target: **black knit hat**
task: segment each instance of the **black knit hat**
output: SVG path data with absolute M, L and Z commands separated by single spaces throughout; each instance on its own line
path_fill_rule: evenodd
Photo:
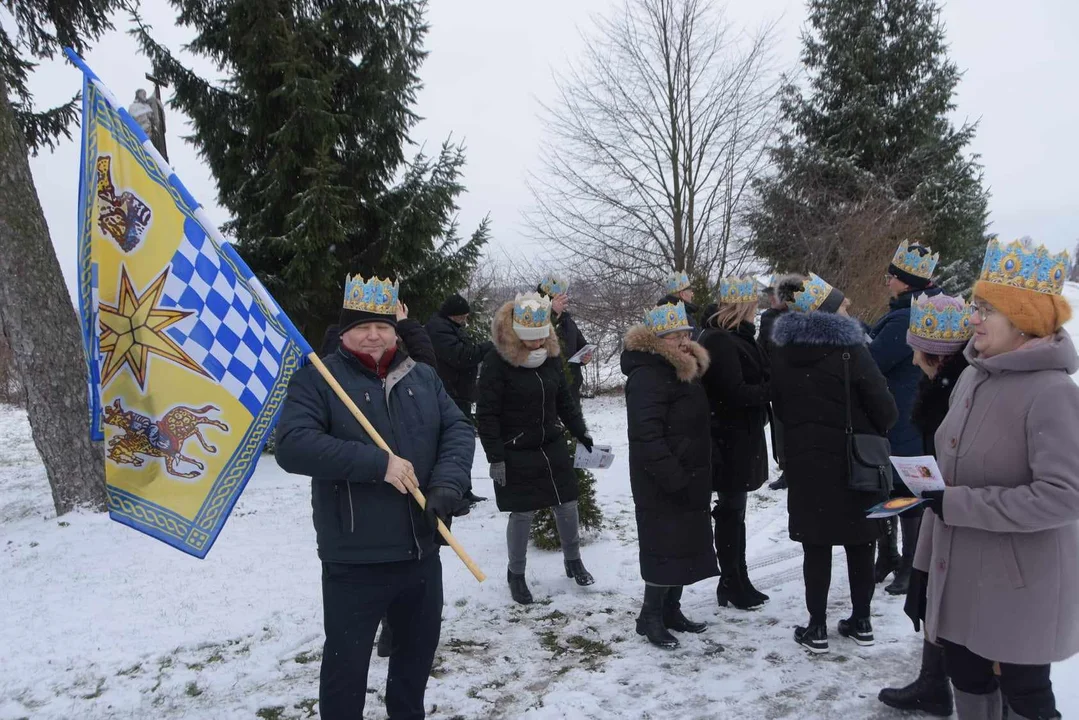
M 440 314 L 447 318 L 452 317 L 470 314 L 471 312 L 470 306 L 467 300 L 459 294 L 453 294 L 445 300 L 440 309 Z

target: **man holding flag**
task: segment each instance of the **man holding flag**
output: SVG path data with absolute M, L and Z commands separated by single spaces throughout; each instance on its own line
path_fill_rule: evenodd
M 397 284 L 375 278 L 365 280 L 358 276 L 346 278 L 339 348 L 324 361 L 328 369 L 394 452 L 380 450 L 312 365 L 293 376 L 277 430 L 276 459 L 287 472 L 312 476 L 312 506 L 322 572 L 325 642 L 320 684 L 320 713 L 325 720 L 362 717 L 372 645 L 380 620 L 386 616 L 394 639 L 385 696 L 390 719 L 424 718 L 424 693 L 440 635 L 442 603 L 442 570 L 437 548 L 436 516 L 448 525 L 453 515 L 466 512 L 475 442 L 471 424 L 446 393 L 434 369 L 396 352 Z M 417 485 L 427 498 L 424 511 L 408 495 Z

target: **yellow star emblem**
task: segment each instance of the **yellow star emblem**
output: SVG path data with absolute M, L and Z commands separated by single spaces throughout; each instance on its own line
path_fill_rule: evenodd
M 149 356 L 153 353 L 202 375 L 209 376 L 178 344 L 165 334 L 165 330 L 187 316 L 192 315 L 193 311 L 158 308 L 157 304 L 163 292 L 168 273 L 167 267 L 140 296 L 136 292 L 126 271 L 126 267 L 121 266 L 121 279 L 118 300 L 115 306 L 99 302 L 100 350 L 104 354 L 101 385 L 106 385 L 125 365 L 129 367 L 141 389 L 145 388 Z

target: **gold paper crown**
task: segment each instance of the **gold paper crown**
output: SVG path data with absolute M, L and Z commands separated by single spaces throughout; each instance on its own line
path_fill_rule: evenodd
M 759 298 L 757 287 L 757 280 L 751 276 L 740 277 L 736 276 L 721 278 L 720 287 L 719 302 L 727 304 L 757 302 Z
M 900 270 L 916 277 L 926 280 L 931 280 L 936 267 L 939 261 L 939 253 L 932 253 L 931 248 L 916 243 L 912 245 L 905 239 L 899 246 L 893 258 L 891 265 Z M 922 247 L 927 251 L 923 256 L 915 247 Z
M 399 288 L 397 281 L 375 277 L 365 281 L 358 273 L 355 276 L 346 275 L 343 305 L 344 309 L 382 315 L 395 315 L 397 311 Z
M 988 244 L 979 280 L 991 283 L 1054 295 L 1061 295 L 1071 266 L 1067 250 L 1053 256 L 1044 245 L 1034 246 L 1029 237 L 1003 245 L 996 239 L 991 240 Z
M 658 336 L 662 336 L 670 333 L 691 330 L 684 304 L 680 301 L 676 304 L 667 303 L 648 310 L 645 315 L 644 324 L 649 330 Z
M 537 293 L 517 294 L 514 303 L 513 322 L 515 329 L 530 329 L 541 328 L 550 324 L 550 313 L 551 303 L 549 299 Z

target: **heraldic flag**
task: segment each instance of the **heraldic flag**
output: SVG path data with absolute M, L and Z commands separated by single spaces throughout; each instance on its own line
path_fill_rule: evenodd
M 68 50 L 68 56 L 84 73 L 79 211 L 79 304 L 89 371 L 93 438 L 105 442 L 107 492 L 110 517 L 198 557 L 206 556 L 251 475 L 284 401 L 289 379 L 311 349 L 195 201 L 134 120 L 80 58 Z

